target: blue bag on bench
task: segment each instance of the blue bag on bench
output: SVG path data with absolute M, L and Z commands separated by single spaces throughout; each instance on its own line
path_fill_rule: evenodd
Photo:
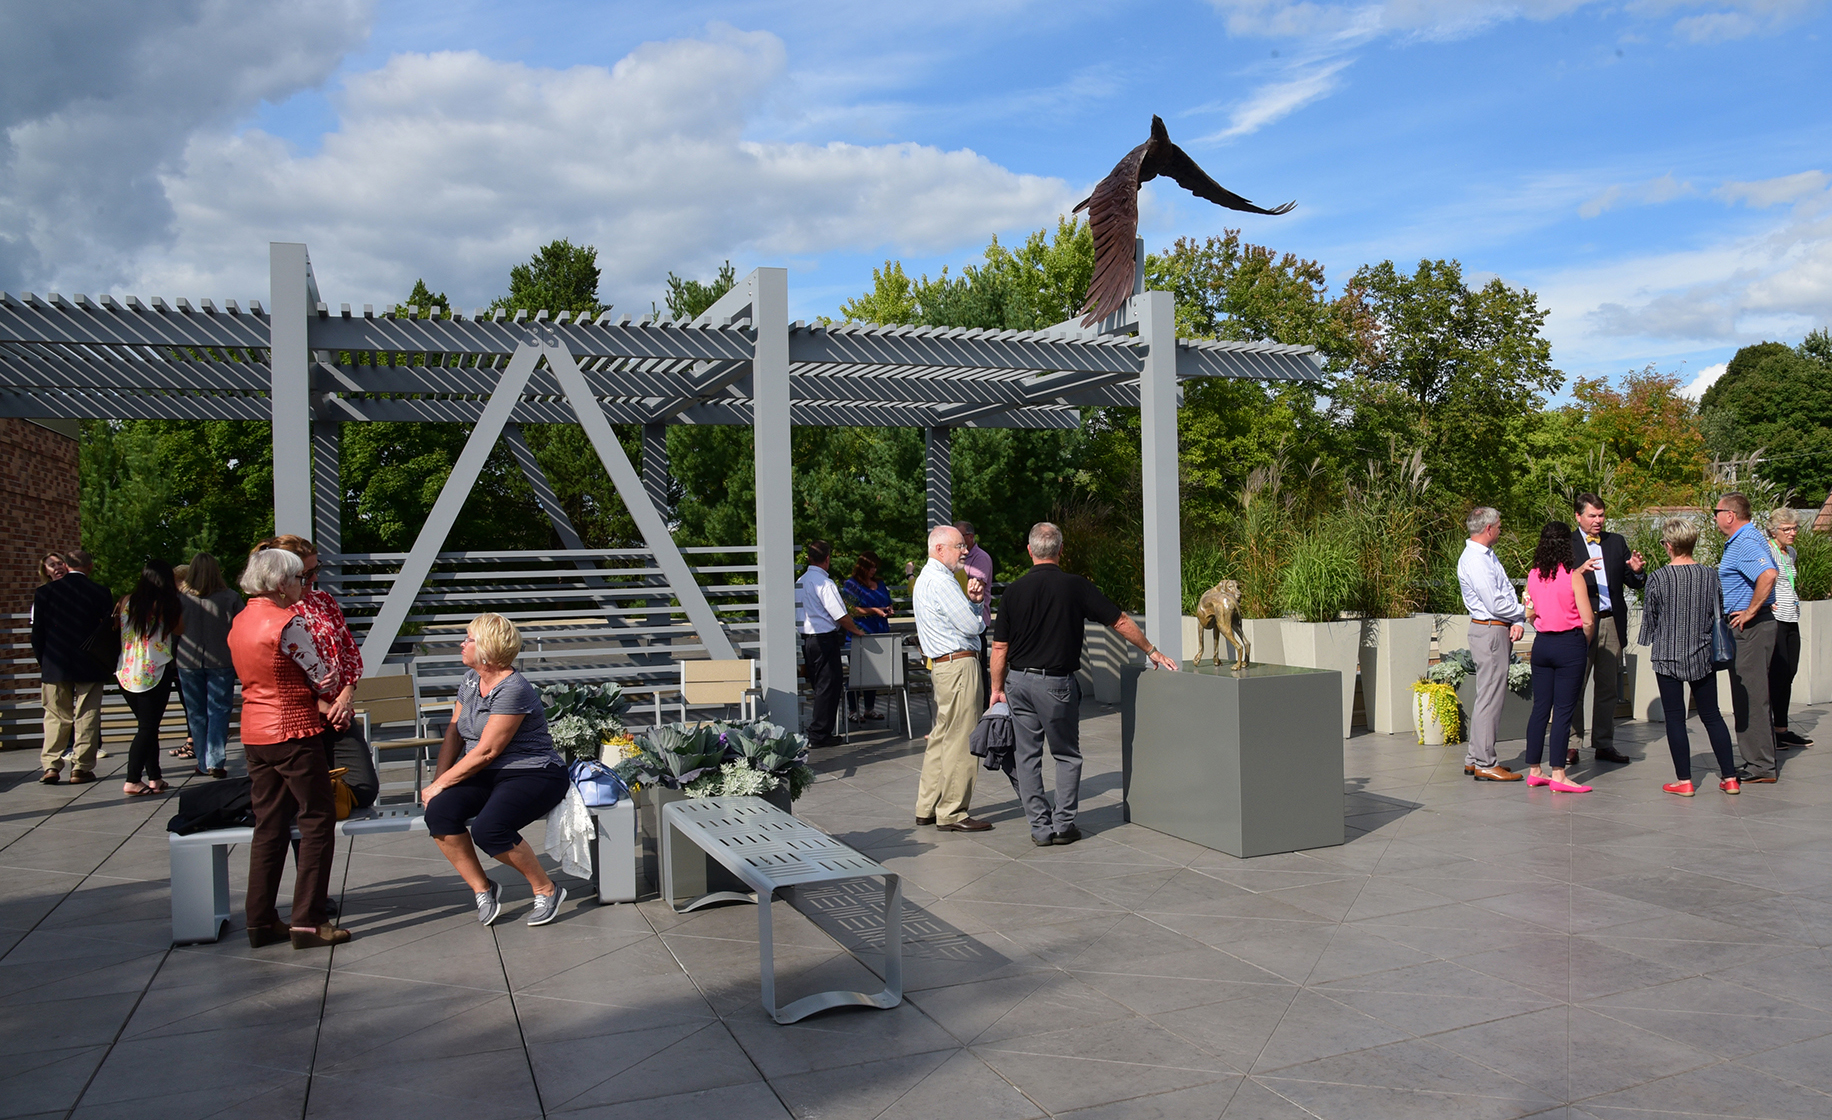
M 578 790 L 586 806 L 594 808 L 609 807 L 630 796 L 630 791 L 620 777 L 608 766 L 602 762 L 591 760 L 580 760 L 573 763 L 570 768 L 571 779 Z

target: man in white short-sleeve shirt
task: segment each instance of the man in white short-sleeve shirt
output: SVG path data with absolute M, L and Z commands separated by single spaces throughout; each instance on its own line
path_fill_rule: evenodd
M 841 629 L 858 636 L 864 633 L 852 619 L 830 574 L 831 546 L 824 540 L 814 540 L 807 545 L 806 551 L 809 564 L 800 581 L 804 666 L 812 692 L 812 709 L 807 734 L 811 746 L 822 747 L 835 745 L 834 723 L 843 687 L 843 675 L 840 661 Z

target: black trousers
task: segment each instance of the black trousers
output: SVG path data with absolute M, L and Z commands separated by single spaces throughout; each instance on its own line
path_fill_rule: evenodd
M 520 829 L 545 816 L 564 798 L 570 780 L 564 767 L 548 766 L 536 769 L 486 769 L 439 793 L 426 806 L 424 818 L 429 832 L 434 837 L 456 835 L 465 831 L 467 819 L 472 840 L 485 854 L 495 859 L 522 843 Z
M 842 633 L 836 629 L 825 634 L 803 634 L 805 671 L 812 691 L 812 709 L 807 735 L 813 745 L 823 745 L 834 740 L 835 719 L 843 690 L 843 677 L 840 655 Z
M 1689 687 L 1701 722 L 1706 732 L 1722 778 L 1735 778 L 1736 770 L 1730 731 L 1718 708 L 1716 674 L 1709 673 L 1699 680 L 1684 683 L 1677 678 L 1658 674 L 1656 678 L 1662 703 L 1667 737 L 1677 779 L 1685 782 L 1692 778 L 1691 754 L 1686 724 L 1685 688 Z
M 176 679 L 175 667 L 168 663 L 155 687 L 145 692 L 122 691 L 123 698 L 136 718 L 136 733 L 129 750 L 126 780 L 138 784 L 144 779 L 162 780 L 159 731 Z
M 1769 690 L 1772 725 L 1784 729 L 1788 724 L 1788 712 L 1791 701 L 1791 687 L 1798 670 L 1800 655 L 1800 632 L 1798 623 L 1777 620 L 1775 648 L 1769 666 Z

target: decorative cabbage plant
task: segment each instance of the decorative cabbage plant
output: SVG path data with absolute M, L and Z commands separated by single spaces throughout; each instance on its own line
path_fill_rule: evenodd
M 1453 649 L 1441 653 L 1439 662 L 1428 669 L 1425 675 L 1426 681 L 1448 684 L 1454 689 L 1467 677 L 1475 673 L 1476 668 L 1473 657 L 1468 649 Z
M 632 756 L 616 764 L 615 771 L 634 786 L 658 785 L 697 797 L 732 796 L 760 796 L 786 786 L 792 800 L 799 797 L 816 776 L 807 762 L 808 744 L 805 737 L 764 721 L 750 721 L 741 723 L 669 724 L 636 734 Z
M 551 738 L 569 762 L 581 759 L 598 760 L 603 741 L 624 734 L 625 727 L 620 717 L 630 704 L 618 685 L 607 682 L 599 684 L 546 686 L 540 692 Z

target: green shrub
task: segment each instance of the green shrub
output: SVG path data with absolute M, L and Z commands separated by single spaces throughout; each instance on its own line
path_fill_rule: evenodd
M 1309 622 L 1335 621 L 1352 604 L 1360 579 L 1359 559 L 1349 533 L 1339 520 L 1323 520 L 1306 532 L 1294 536 L 1289 550 L 1282 588 L 1283 612 L 1294 614 Z
M 1808 530 L 1798 533 L 1795 546 L 1797 554 L 1796 591 L 1802 601 L 1832 599 L 1832 534 L 1822 534 Z

